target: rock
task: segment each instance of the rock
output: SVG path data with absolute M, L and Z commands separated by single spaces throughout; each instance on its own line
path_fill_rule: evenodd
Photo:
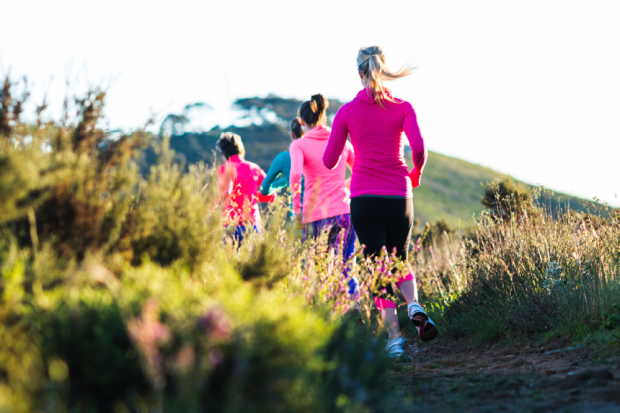
M 569 395 L 574 396 L 581 394 L 581 390 L 579 389 L 574 389 L 569 392 Z

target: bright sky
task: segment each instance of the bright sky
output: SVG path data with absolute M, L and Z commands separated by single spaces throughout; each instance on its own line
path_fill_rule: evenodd
M 0 74 L 10 70 L 13 77 L 28 75 L 37 100 L 46 90 L 57 112 L 65 93 L 65 78 L 72 79 L 75 89 L 86 84 L 111 84 L 107 112 L 110 128 L 139 128 L 152 111 L 161 115 L 179 111 L 185 104 L 204 100 L 216 110 L 197 114 L 197 125 L 229 124 L 234 117 L 229 108 L 234 98 L 274 94 L 305 99 L 318 92 L 347 101 L 361 89 L 354 60 L 360 45 L 380 44 L 386 53 L 389 66 L 396 68 L 409 61 L 419 66 L 415 74 L 390 85 L 395 95 L 413 103 L 429 149 L 508 173 L 517 179 L 590 199 L 594 196 L 620 207 L 620 4 L 617 0 L 473 1 L 342 1 L 179 0 L 173 1 L 22 0 L 3 3 L 0 30 Z

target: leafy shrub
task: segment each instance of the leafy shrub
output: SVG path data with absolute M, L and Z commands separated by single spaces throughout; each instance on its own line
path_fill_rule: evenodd
M 487 184 L 484 188 L 483 194 L 481 198 L 481 202 L 486 209 L 490 212 L 492 216 L 504 221 L 509 221 L 513 215 L 518 219 L 526 215 L 532 216 L 537 209 L 533 206 L 529 191 L 525 188 L 516 186 L 512 180 L 498 178 L 494 181 Z
M 215 171 L 200 165 L 191 166 L 185 174 L 164 142 L 159 148 L 160 160 L 145 179 L 138 172 L 139 153 L 151 136 L 142 130 L 113 139 L 99 128 L 106 94 L 97 90 L 67 104 L 64 122 L 21 123 L 20 114 L 26 93 L 16 102 L 10 81 L 4 83 L 0 120 L 0 316 L 0 412 L 208 411 L 372 411 L 390 396 L 385 380 L 386 362 L 374 336 L 380 327 L 374 323 L 358 326 L 342 315 L 352 308 L 343 271 L 348 264 L 327 251 L 325 238 L 302 246 L 284 226 L 284 200 L 267 211 L 267 232 L 248 236 L 241 246 L 222 241 L 221 209 L 215 202 Z M 362 285 L 368 292 L 376 278 L 370 277 Z M 360 306 L 368 315 L 370 302 L 367 298 Z

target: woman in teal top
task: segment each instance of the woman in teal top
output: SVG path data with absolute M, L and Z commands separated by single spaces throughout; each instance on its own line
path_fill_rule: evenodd
M 263 195 L 268 195 L 278 191 L 283 188 L 289 186 L 289 178 L 291 166 L 291 159 L 288 151 L 284 151 L 277 154 L 272 163 L 262 184 L 261 191 Z
M 284 151 L 276 155 L 262 183 L 261 193 L 266 196 L 274 193 L 285 187 L 290 186 L 289 182 L 289 178 L 291 166 L 291 159 L 288 151 Z M 290 136 L 292 140 L 299 139 L 304 135 L 300 124 L 297 119 L 293 119 L 290 123 L 289 128 Z M 303 176 L 302 179 L 301 189 L 302 203 L 303 201 L 303 193 L 304 187 Z

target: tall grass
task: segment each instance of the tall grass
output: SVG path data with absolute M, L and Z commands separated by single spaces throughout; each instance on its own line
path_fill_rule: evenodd
M 603 322 L 603 313 L 612 311 L 612 304 L 620 302 L 620 215 L 617 210 L 607 208 L 605 219 L 591 214 L 568 211 L 551 211 L 535 206 L 535 192 L 532 199 L 521 197 L 521 202 L 506 200 L 502 211 L 491 210 L 480 215 L 471 229 L 460 237 L 445 237 L 434 245 L 416 254 L 412 262 L 423 280 L 422 293 L 431 300 L 435 314 L 441 318 L 444 331 L 453 337 L 468 337 L 484 341 L 508 337 L 536 337 L 543 333 L 563 334 L 575 338 L 598 330 Z M 496 194 L 498 198 L 511 195 Z

